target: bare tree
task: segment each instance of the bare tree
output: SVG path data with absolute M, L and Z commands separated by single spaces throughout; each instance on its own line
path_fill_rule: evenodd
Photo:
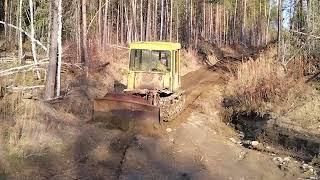
M 82 62 L 87 67 L 89 64 L 88 47 L 87 28 L 87 2 L 86 0 L 82 0 L 82 7 L 81 5 L 82 13 L 81 11 L 82 15 L 82 49 L 83 53 Z
M 170 43 L 172 40 L 173 32 L 172 34 L 173 28 L 173 1 L 171 0 L 170 5 L 171 3 L 170 10 Z
M 147 15 L 147 19 L 146 24 L 147 22 L 146 27 L 146 41 L 149 41 L 150 40 L 151 28 L 151 0 L 148 0 Z
M 35 35 L 34 24 L 34 15 L 33 0 L 29 0 L 30 17 L 30 23 L 31 31 L 32 41 L 31 39 L 32 51 L 33 57 L 35 64 L 38 64 L 37 57 L 36 43 L 35 43 L 34 39 Z M 38 79 L 41 79 L 40 73 L 37 69 L 37 75 Z
M 282 34 L 282 0 L 278 0 L 278 56 L 280 61 L 282 58 L 282 38 L 281 40 L 282 36 L 281 38 Z
M 108 26 L 107 24 L 108 20 L 108 14 L 109 4 L 109 0 L 106 0 L 106 2 L 105 9 L 104 14 L 105 12 L 104 17 L 103 33 L 102 37 L 103 41 L 102 40 L 103 44 L 103 50 L 105 50 L 108 38 L 107 39 Z
M 22 62 L 23 56 L 23 43 L 22 34 L 23 36 L 22 32 L 18 32 L 19 34 L 19 44 L 18 42 L 19 46 L 19 58 Z M 23 17 L 22 12 L 22 0 L 19 0 L 19 28 L 22 29 L 22 17 L 23 19 L 22 15 Z
M 54 98 L 55 96 L 56 79 L 57 71 L 57 58 L 58 44 L 57 39 L 58 41 L 59 21 L 59 5 L 61 2 L 61 0 L 52 0 L 52 14 L 53 20 L 52 18 L 51 35 L 51 43 L 49 53 L 50 54 L 49 59 L 48 71 L 46 81 L 46 88 L 44 98 L 46 100 L 50 100 Z
M 56 86 L 56 96 L 58 97 L 60 96 L 61 86 L 61 73 L 62 55 L 62 0 L 57 0 L 59 1 L 58 12 L 58 43 L 57 41 L 58 47 L 58 58 L 57 69 Z
M 8 12 L 8 0 L 4 0 L 4 22 L 6 22 L 7 24 L 8 19 L 7 18 L 8 14 L 7 16 Z M 7 35 L 7 25 L 4 25 L 4 34 L 6 38 Z
M 159 18 L 161 18 L 160 33 L 160 40 L 163 40 L 163 33 L 164 19 L 164 0 L 161 0 L 161 17 Z

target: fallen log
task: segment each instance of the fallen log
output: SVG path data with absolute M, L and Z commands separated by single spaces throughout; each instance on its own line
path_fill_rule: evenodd
M 44 65 L 49 63 L 48 59 L 44 59 L 35 64 L 30 64 L 16 67 L 8 69 L 1 71 L 0 72 L 0 77 L 7 76 L 17 73 L 23 70 L 25 71 L 38 70 L 47 70 L 44 68 L 40 68 L 36 66 L 40 65 Z M 73 66 L 81 70 L 83 70 L 84 69 L 80 66 L 83 64 L 78 63 L 74 64 L 68 63 L 62 63 L 62 65 L 71 66 Z M 108 63 L 107 63 L 103 65 L 104 67 L 110 64 Z M 101 68 L 101 66 L 97 67 L 100 68 Z
M 0 72 L 0 77 L 6 76 L 17 73 L 18 72 L 21 70 L 34 67 L 40 65 L 44 64 L 48 64 L 48 61 L 44 61 L 46 62 L 39 62 L 36 64 L 26 65 L 12 68 L 1 71 Z
M 35 86 L 20 86 L 16 87 L 12 86 L 7 87 L 6 89 L 11 92 L 23 91 L 27 90 L 40 89 L 45 88 L 45 86 L 43 85 L 37 85 Z

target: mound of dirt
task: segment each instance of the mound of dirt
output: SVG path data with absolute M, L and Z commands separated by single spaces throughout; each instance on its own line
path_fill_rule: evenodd
M 197 70 L 204 66 L 206 66 L 205 65 L 195 51 L 190 50 L 188 51 L 183 50 L 181 53 L 181 75 L 183 76 L 189 73 Z

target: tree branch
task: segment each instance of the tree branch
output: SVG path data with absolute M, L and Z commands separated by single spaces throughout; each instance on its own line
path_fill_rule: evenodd
M 320 39 L 320 36 L 316 36 L 311 34 L 306 33 L 297 31 L 295 30 L 288 30 L 294 33 L 301 34 L 303 35 L 312 37 L 316 39 Z
M 94 16 L 91 20 L 86 32 L 86 34 L 88 34 L 91 26 L 92 26 L 92 24 L 99 13 L 106 5 L 108 2 L 109 4 L 108 0 L 102 5 L 104 6 L 100 6 L 102 7 L 96 12 Z
M 41 88 L 45 88 L 45 86 L 43 85 L 39 85 L 35 86 L 26 86 L 12 87 L 14 86 L 10 87 L 11 86 L 7 87 L 8 90 L 13 92 L 20 91 L 29 90 Z
M 12 68 L 1 71 L 0 72 L 0 77 L 1 77 L 13 74 L 20 70 L 33 67 L 39 65 L 43 64 L 47 64 L 49 62 L 47 61 L 43 62 L 39 62 L 36 64 L 26 65 Z
M 0 24 L 2 24 L 13 28 L 23 33 L 27 36 L 32 40 L 37 43 L 40 47 L 47 52 L 48 51 L 46 47 L 38 40 L 34 38 L 27 32 L 23 30 L 23 29 L 11 24 L 9 24 L 3 21 L 0 21 Z

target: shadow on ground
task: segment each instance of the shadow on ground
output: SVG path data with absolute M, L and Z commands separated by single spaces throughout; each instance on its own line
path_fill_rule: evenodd
M 75 173 L 73 178 L 80 179 L 175 179 L 180 180 L 196 179 L 193 175 L 205 169 L 205 166 L 200 163 L 198 163 L 191 157 L 186 157 L 182 160 L 176 161 L 175 157 L 172 151 L 170 151 L 172 147 L 162 139 L 150 137 L 146 137 L 139 135 L 134 135 L 115 130 L 109 130 L 92 126 L 84 130 L 83 130 L 80 136 L 78 136 L 73 148 L 73 159 L 75 168 Z

